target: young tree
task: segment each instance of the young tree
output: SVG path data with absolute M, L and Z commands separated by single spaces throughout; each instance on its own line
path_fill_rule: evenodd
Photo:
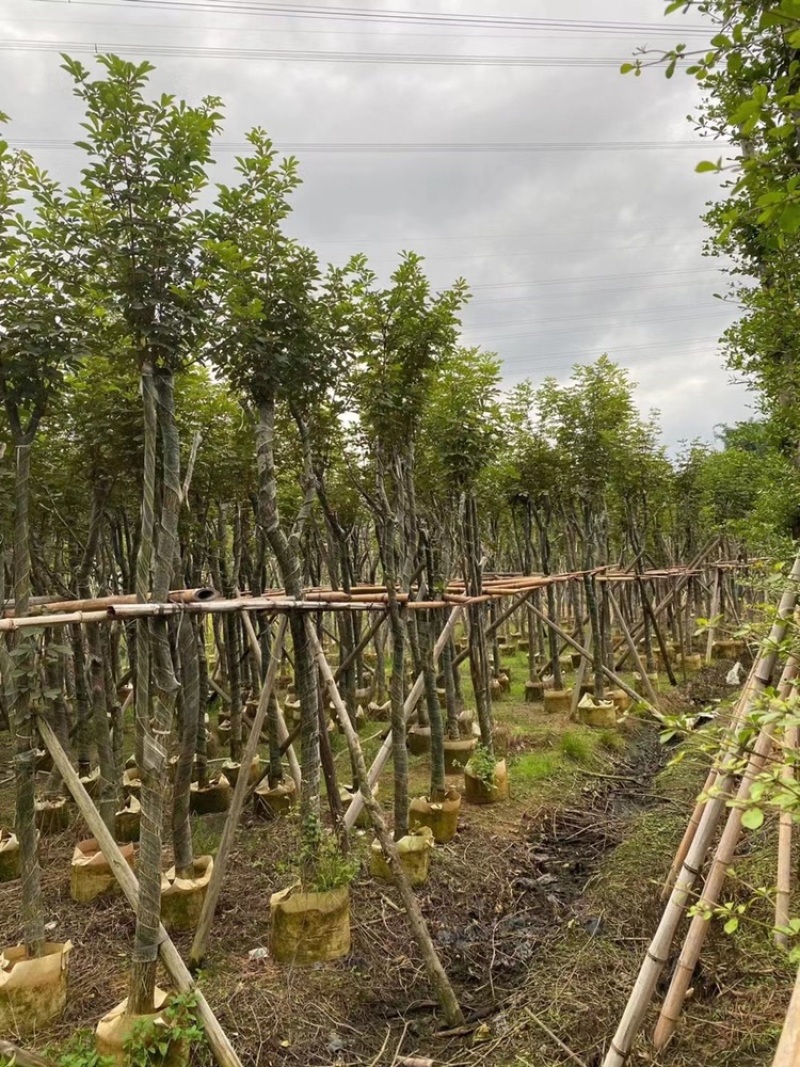
M 196 356 L 205 340 L 204 293 L 197 276 L 197 198 L 207 182 L 206 169 L 211 159 L 211 141 L 220 124 L 220 100 L 208 97 L 196 108 L 165 94 L 152 101 L 144 96 L 152 64 L 135 64 L 110 55 L 97 58 L 104 76 L 94 79 L 78 61 L 66 58 L 64 65 L 85 108 L 83 149 L 87 155 L 81 186 L 72 192 L 72 207 L 90 255 L 95 293 L 140 374 L 144 420 L 141 531 L 136 562 L 135 590 L 139 601 L 166 602 L 175 568 L 181 494 L 179 441 L 175 413 L 174 375 Z M 156 619 L 136 627 L 136 759 L 142 778 L 142 825 L 139 874 L 140 896 L 128 1002 L 130 1014 L 145 1014 L 153 1011 L 160 909 L 163 794 L 167 755 L 165 744 L 171 730 L 179 685 L 166 619 Z M 176 866 L 181 874 L 193 873 L 190 836 L 185 825 L 176 837 Z M 161 494 L 156 545 L 157 461 L 159 434 L 161 443 Z M 184 701 L 184 716 L 198 714 Z M 194 702 L 197 686 L 189 687 Z
M 0 394 L 15 454 L 16 471 L 14 509 L 14 604 L 17 617 L 28 615 L 31 593 L 31 454 L 36 435 L 63 383 L 64 375 L 82 355 L 85 338 L 82 318 L 88 310 L 80 305 L 75 245 L 63 227 L 64 205 L 60 189 L 23 154 L 10 151 L 7 142 L 0 138 Z M 36 846 L 34 781 L 35 735 L 31 706 L 38 689 L 37 639 L 28 631 L 4 657 L 3 677 L 15 741 L 16 822 L 22 862 L 22 915 L 25 945 L 30 956 L 40 956 L 45 941 Z

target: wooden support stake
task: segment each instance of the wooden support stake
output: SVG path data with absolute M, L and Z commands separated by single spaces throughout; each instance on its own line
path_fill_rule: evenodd
M 267 713 L 272 692 L 276 682 L 287 624 L 287 616 L 281 616 L 266 677 L 262 687 L 256 712 L 240 763 L 240 768 L 227 816 L 191 949 L 190 966 L 194 969 L 200 966 L 205 956 L 206 946 L 221 890 L 238 823 L 246 800 L 252 789 L 249 777 L 249 769 L 257 753 L 261 732 Z
M 306 619 L 306 631 L 322 677 L 325 682 L 341 728 L 345 735 L 353 762 L 363 803 L 365 804 L 385 859 L 394 877 L 414 937 L 424 960 L 429 979 L 435 991 L 449 1027 L 463 1025 L 464 1017 L 453 989 L 436 952 L 431 936 L 408 877 L 402 865 L 398 851 L 384 820 L 379 803 L 373 795 L 358 735 L 354 729 L 313 625 Z
M 604 665 L 602 668 L 604 675 L 618 687 L 628 694 L 634 701 L 643 705 L 655 716 L 659 719 L 664 718 L 656 707 L 655 707 L 632 688 L 612 670 Z M 549 626 L 568 644 L 587 659 L 591 659 L 591 653 L 572 638 L 557 624 L 537 608 L 531 605 L 530 610 Z
M 779 827 L 777 880 L 776 887 L 775 928 L 787 927 L 790 917 L 790 904 L 793 880 L 793 813 L 789 810 L 781 809 Z M 791 726 L 786 729 L 784 736 L 784 762 L 782 772 L 782 781 L 788 790 L 792 791 L 796 788 L 794 768 L 792 758 L 797 749 L 800 732 L 797 726 Z M 785 950 L 788 945 L 788 935 L 776 928 L 775 941 L 777 946 Z
M 603 1063 L 603 1067 L 623 1067 L 646 1014 L 662 971 L 668 960 L 673 939 L 718 826 L 733 779 L 733 775 L 720 770 L 715 795 L 706 801 L 698 827 L 643 963 L 622 1017 Z M 777 651 L 786 634 L 788 619 L 796 606 L 798 583 L 800 579 L 800 554 L 795 561 L 781 600 L 777 615 L 759 656 L 743 715 L 748 714 L 757 696 L 768 685 L 777 657 Z M 726 767 L 739 752 L 738 736 L 734 732 L 721 755 L 719 767 Z
M 40 735 L 74 800 L 107 861 L 132 909 L 136 912 L 138 905 L 139 885 L 135 875 L 123 857 L 118 845 L 104 823 L 49 723 L 43 716 L 37 716 L 37 722 Z M 159 953 L 163 964 L 179 992 L 193 994 L 196 999 L 196 1012 L 204 1027 L 206 1039 L 219 1067 L 242 1067 L 242 1063 L 204 996 L 195 984 L 192 976 L 164 927 L 159 925 Z
M 655 1047 L 660 1051 L 666 1046 L 674 1034 L 683 1004 L 705 940 L 711 925 L 703 912 L 693 917 L 658 1020 L 653 1039 Z M 716 905 L 741 835 L 744 807 L 738 805 L 729 811 L 727 822 L 710 867 L 699 902 L 699 908 L 709 910 Z M 764 768 L 773 748 L 775 725 L 771 723 L 762 728 L 753 748 L 736 793 L 736 801 L 742 804 L 749 799 L 751 787 L 756 777 Z M 797 675 L 798 661 L 790 656 L 783 673 L 778 692 L 781 700 L 786 701 L 794 691 L 793 680 Z
M 436 642 L 433 652 L 433 661 L 435 666 L 447 641 L 449 640 L 456 625 L 463 613 L 463 607 L 457 606 L 452 611 Z M 392 738 L 390 733 L 385 739 L 369 771 L 368 777 L 371 790 L 379 778 L 391 752 L 392 746 Z M 404 714 L 407 721 L 424 691 L 424 674 L 420 672 L 404 704 Z M 348 830 L 352 829 L 365 804 L 360 793 L 354 796 L 345 814 L 345 825 Z
M 643 686 L 653 706 L 658 709 L 658 696 L 651 682 L 646 669 L 640 658 L 634 641 L 628 628 L 621 610 L 615 598 L 608 588 L 607 595 L 618 625 L 631 655 L 635 669 L 639 672 Z

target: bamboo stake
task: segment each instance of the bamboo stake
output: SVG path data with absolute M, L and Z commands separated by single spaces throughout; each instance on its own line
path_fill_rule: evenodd
M 299 794 L 301 786 L 301 775 L 300 766 L 290 738 L 283 711 L 278 703 L 277 708 L 277 739 L 279 744 L 285 748 L 292 778 Z M 260 673 L 263 665 L 263 660 L 256 633 L 248 613 L 243 612 L 242 619 L 249 643 Z
M 139 888 L 137 878 L 123 857 L 115 840 L 106 827 L 46 718 L 40 716 L 37 721 L 40 735 L 92 834 L 96 839 L 134 913 L 137 909 Z M 201 991 L 197 986 L 165 928 L 159 925 L 159 953 L 163 964 L 180 993 L 192 992 L 196 1000 L 196 1012 L 203 1025 L 208 1044 L 220 1067 L 242 1067 L 241 1061 Z
M 463 612 L 461 605 L 451 609 L 450 615 L 437 640 L 433 652 L 434 667 L 436 665 L 442 652 Z M 392 737 L 389 733 L 384 741 L 369 770 L 368 777 L 370 790 L 379 778 L 391 752 L 392 746 Z M 424 674 L 420 672 L 404 704 L 404 714 L 407 721 L 421 696 L 424 689 Z M 353 827 L 364 805 L 360 792 L 354 796 L 345 814 L 344 822 L 348 831 Z
M 634 701 L 643 705 L 654 715 L 659 719 L 663 718 L 659 710 L 629 686 L 622 678 L 609 668 L 604 665 L 602 669 L 605 676 L 617 686 L 627 693 Z M 556 623 L 532 604 L 530 610 L 557 633 L 563 640 L 588 660 L 592 654 L 571 637 Z
M 688 989 L 710 925 L 704 914 L 698 913 L 692 919 L 654 1034 L 654 1045 L 660 1052 L 673 1036 Z M 727 822 L 710 867 L 698 904 L 703 910 L 713 907 L 717 902 L 742 832 L 743 807 L 733 807 L 729 812 Z M 748 799 L 753 781 L 763 769 L 773 748 L 775 725 L 770 723 L 762 729 L 754 746 L 736 793 L 736 802 L 743 803 Z M 793 680 L 797 675 L 798 661 L 790 656 L 783 673 L 778 692 L 781 700 L 787 700 L 793 692 Z
M 642 684 L 653 706 L 658 709 L 658 696 L 647 673 L 646 667 L 642 662 L 631 634 L 628 628 L 621 610 L 615 598 L 608 588 L 607 595 L 619 627 L 633 660 L 634 667 L 639 673 L 642 680 Z
M 17 1067 L 57 1067 L 56 1062 L 45 1058 L 35 1053 L 20 1048 L 5 1040 L 0 1040 L 0 1058 Z
M 464 1017 L 455 994 L 437 954 L 426 923 L 394 842 L 384 820 L 379 803 L 373 795 L 360 742 L 338 690 L 331 670 L 311 621 L 306 618 L 306 631 L 321 674 L 326 684 L 330 698 L 334 705 L 340 726 L 345 735 L 354 765 L 361 797 L 366 807 L 385 859 L 393 875 L 415 940 L 423 957 L 430 981 L 435 991 L 448 1025 L 452 1027 L 464 1024 Z
M 647 952 L 632 992 L 602 1067 L 623 1067 L 646 1013 L 662 970 L 666 963 L 672 941 L 716 830 L 724 807 L 724 798 L 730 787 L 732 776 L 719 774 L 717 794 L 706 802 L 699 824 L 655 934 Z M 785 635 L 789 615 L 793 612 L 797 598 L 797 584 L 800 579 L 800 554 L 795 560 L 768 638 L 763 645 L 754 676 L 745 714 L 749 713 L 756 696 L 769 682 L 779 647 Z M 720 763 L 723 767 L 739 752 L 735 734 L 730 739 Z
M 715 572 L 715 577 L 707 639 L 705 658 L 706 665 L 710 665 L 712 658 L 712 653 L 715 630 L 715 619 L 719 612 L 721 583 L 722 572 L 717 568 Z
M 800 972 L 799 970 L 777 1049 L 771 1067 L 796 1067 L 800 1060 Z
M 782 809 L 780 814 L 778 848 L 778 859 L 775 912 L 775 928 L 787 927 L 790 917 L 790 902 L 793 879 L 793 817 L 791 811 Z M 787 755 L 795 753 L 800 739 L 800 731 L 797 726 L 790 726 L 784 733 L 784 762 L 782 770 L 782 781 L 790 791 L 795 785 L 794 765 Z M 785 950 L 788 944 L 788 938 L 785 932 L 775 929 L 775 942 L 778 947 Z
M 240 768 L 203 904 L 190 954 L 190 967 L 197 968 L 204 959 L 208 937 L 214 917 L 237 827 L 244 805 L 251 788 L 248 771 L 257 752 L 261 733 L 278 673 L 287 624 L 287 617 L 282 617 L 279 624 L 266 677 L 262 687 L 257 708 L 240 763 Z
M 709 794 L 717 781 L 718 771 L 716 766 L 712 766 L 708 774 L 685 831 L 662 890 L 660 898 L 663 902 L 668 898 L 687 854 L 703 812 L 705 803 L 702 797 Z M 749 675 L 740 695 L 728 729 L 729 735 L 735 733 L 740 726 L 744 710 L 747 705 L 754 680 L 758 661 L 752 665 Z

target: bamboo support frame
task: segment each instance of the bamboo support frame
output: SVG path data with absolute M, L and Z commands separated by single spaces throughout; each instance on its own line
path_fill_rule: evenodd
M 652 999 L 658 980 L 667 961 L 670 947 L 696 880 L 699 875 L 725 806 L 725 798 L 732 781 L 732 774 L 720 774 L 714 796 L 706 801 L 699 823 L 658 927 L 649 947 L 624 1012 L 603 1063 L 603 1067 L 623 1067 Z M 800 580 L 800 554 L 795 560 L 768 638 L 764 643 L 755 669 L 744 714 L 750 710 L 758 693 L 768 686 L 777 655 L 777 650 L 785 635 L 788 619 L 797 603 L 797 585 Z M 720 762 L 723 767 L 739 752 L 735 733 L 730 739 Z
M 604 665 L 602 669 L 606 677 L 630 696 L 634 701 L 643 705 L 658 719 L 662 718 L 661 713 L 647 700 L 638 693 L 611 669 Z M 532 604 L 530 610 L 548 626 L 552 628 L 563 640 L 588 660 L 592 657 L 588 650 L 571 637 L 556 623 Z
M 662 1050 L 673 1036 L 692 977 L 710 926 L 703 913 L 693 916 L 654 1034 L 653 1042 L 657 1050 Z M 729 812 L 725 828 L 718 844 L 698 902 L 698 907 L 713 907 L 717 902 L 742 832 L 743 806 L 734 806 Z M 751 787 L 756 777 L 763 769 L 772 751 L 774 743 L 774 724 L 769 724 L 762 729 L 753 748 L 735 796 L 738 805 L 742 805 L 749 797 Z M 793 692 L 793 683 L 798 671 L 798 661 L 790 656 L 783 673 L 778 691 L 780 700 L 788 700 Z
M 211 877 L 208 885 L 190 954 L 190 966 L 195 969 L 202 963 L 209 935 L 240 816 L 247 798 L 252 789 L 248 772 L 253 760 L 257 754 L 261 731 L 266 718 L 270 699 L 276 682 L 288 619 L 284 616 L 280 621 L 266 678 L 262 687 L 256 712 L 241 759 L 239 772 L 217 852 Z
M 359 739 L 340 694 L 318 637 L 310 620 L 306 619 L 306 630 L 321 674 L 336 712 L 340 726 L 345 734 L 357 776 L 360 796 L 367 809 L 384 856 L 394 877 L 412 932 L 422 955 L 428 975 L 449 1026 L 453 1027 L 463 1025 L 464 1017 L 453 989 L 434 947 L 427 925 L 418 904 L 409 879 L 404 870 L 395 844 L 387 827 L 377 800 L 373 795 Z
M 437 640 L 433 652 L 433 661 L 435 667 L 447 641 L 449 640 L 456 625 L 463 613 L 463 609 L 460 605 L 452 608 L 450 615 Z M 392 750 L 392 737 L 389 733 L 369 769 L 368 779 L 371 790 L 379 778 Z M 407 722 L 424 690 L 424 674 L 420 672 L 404 704 L 404 714 Z M 344 822 L 348 831 L 353 827 L 364 806 L 363 798 L 360 793 L 354 796 L 345 814 Z
M 138 881 L 111 834 L 106 827 L 54 732 L 45 718 L 40 716 L 37 721 L 40 734 L 67 787 L 100 848 L 132 909 L 135 913 L 138 905 Z M 159 929 L 159 955 L 164 966 L 180 993 L 192 992 L 196 999 L 196 1012 L 204 1027 L 206 1039 L 219 1067 L 242 1067 L 242 1063 L 200 989 L 196 985 L 190 973 L 165 928 L 161 925 Z
M 787 934 L 780 928 L 787 927 L 790 917 L 790 903 L 793 881 L 793 813 L 782 808 L 779 821 L 778 856 L 775 909 L 775 944 L 782 949 L 786 949 L 788 942 Z M 786 758 L 788 753 L 796 753 L 800 737 L 800 730 L 794 725 L 786 729 L 783 740 L 784 748 L 784 762 L 781 776 L 783 782 L 789 790 L 795 789 L 795 772 L 792 760 Z

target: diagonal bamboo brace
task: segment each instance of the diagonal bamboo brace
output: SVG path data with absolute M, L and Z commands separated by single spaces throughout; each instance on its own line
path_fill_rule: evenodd
M 666 964 L 674 937 L 714 837 L 725 806 L 725 798 L 733 784 L 733 775 L 722 770 L 717 779 L 717 794 L 706 802 L 695 834 L 655 934 L 650 944 L 623 1014 L 603 1063 L 603 1067 L 623 1067 L 643 1022 L 663 968 Z M 777 657 L 777 652 L 786 634 L 789 617 L 795 608 L 800 580 L 800 554 L 795 560 L 769 635 L 762 647 L 743 708 L 743 717 L 748 713 L 758 695 L 768 685 Z M 721 754 L 720 764 L 723 768 L 740 750 L 735 732 Z
M 434 667 L 463 612 L 463 608 L 459 606 L 453 609 L 436 642 L 433 652 Z M 391 753 L 393 739 L 389 733 L 368 772 L 370 788 L 372 788 L 379 777 Z M 424 691 L 424 673 L 419 674 L 404 704 L 404 713 L 407 721 Z M 364 800 L 361 793 L 357 793 L 349 805 L 344 818 L 345 825 L 348 830 L 352 829 L 364 806 Z
M 654 1034 L 653 1043 L 657 1050 L 662 1050 L 672 1038 L 706 937 L 711 926 L 703 912 L 698 912 L 692 919 Z M 730 810 L 725 828 L 718 844 L 698 903 L 700 907 L 713 907 L 717 902 L 741 836 L 744 808 L 736 806 Z M 763 727 L 755 743 L 736 793 L 736 800 L 742 803 L 748 800 L 753 782 L 765 767 L 774 745 L 775 724 L 771 723 Z M 798 661 L 790 656 L 783 673 L 778 692 L 781 701 L 789 701 L 794 691 L 794 681 L 798 672 Z
M 404 869 L 394 842 L 384 820 L 379 803 L 372 794 L 360 741 L 351 721 L 316 633 L 311 621 L 306 618 L 306 629 L 319 669 L 335 708 L 340 727 L 344 731 L 355 769 L 361 797 L 366 805 L 375 832 L 387 863 L 393 875 L 414 937 L 424 960 L 429 979 L 436 993 L 448 1024 L 452 1027 L 463 1025 L 464 1017 L 454 991 L 438 956 L 409 879 Z
M 92 834 L 96 839 L 134 913 L 138 905 L 138 882 L 128 863 L 124 860 L 118 845 L 106 827 L 49 723 L 44 717 L 37 717 L 37 724 L 41 737 Z M 192 992 L 196 998 L 196 1010 L 205 1030 L 206 1038 L 219 1067 L 242 1067 L 242 1063 L 202 993 L 198 988 L 162 924 L 159 929 L 159 954 L 166 970 L 181 993 Z
M 255 716 L 240 763 L 240 768 L 227 816 L 191 949 L 190 962 L 192 967 L 197 968 L 204 958 L 206 946 L 223 882 L 239 819 L 248 795 L 252 790 L 248 770 L 257 752 L 261 733 L 278 673 L 288 619 L 284 615 L 280 621 L 265 681 L 262 687 Z

